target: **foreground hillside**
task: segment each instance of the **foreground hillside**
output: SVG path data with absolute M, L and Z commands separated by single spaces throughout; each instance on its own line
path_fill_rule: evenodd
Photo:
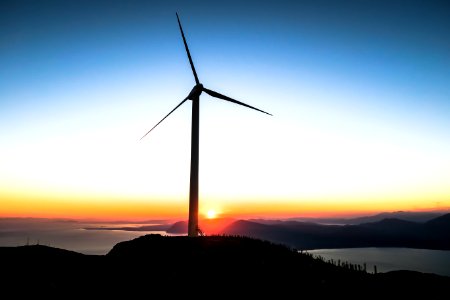
M 439 299 L 450 285 L 450 278 L 414 272 L 395 272 L 373 275 L 347 267 L 339 267 L 322 261 L 305 254 L 300 254 L 283 246 L 249 238 L 214 236 L 194 238 L 182 237 L 164 237 L 157 235 L 148 235 L 126 242 L 118 243 L 106 256 L 91 256 L 69 251 L 42 246 L 0 247 L 1 281 L 3 295 L 10 294 L 21 297 L 41 295 L 47 297 L 58 298 L 75 297 L 79 298 L 106 297 L 123 297 L 127 299 L 142 295 L 148 298 L 159 298 L 180 295 L 186 296 L 193 295 L 202 298 L 213 298 L 217 295 L 238 297 L 243 295 L 254 296 L 264 296 L 273 295 L 303 298 L 307 295 L 358 298 L 366 294 L 372 297 L 383 297 L 387 295 L 410 296 L 421 294 L 426 295 L 428 299 Z

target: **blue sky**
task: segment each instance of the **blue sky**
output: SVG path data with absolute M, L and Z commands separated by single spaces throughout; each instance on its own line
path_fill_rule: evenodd
M 272 118 L 203 95 L 201 104 L 200 195 L 223 210 L 232 209 L 223 203 L 240 199 L 285 199 L 290 203 L 341 200 L 362 201 L 381 209 L 387 199 L 400 201 L 395 208 L 450 206 L 450 117 L 450 8 L 446 1 L 229 1 L 218 3 L 207 1 L 26 1 L 1 2 L 0 11 L 0 160 L 4 167 L 0 172 L 0 192 L 26 190 L 47 194 L 80 193 L 80 197 L 108 197 L 150 199 L 167 197 L 173 201 L 183 201 L 188 187 L 190 104 L 186 104 L 141 144 L 138 139 L 187 95 L 194 83 L 176 22 L 175 11 L 180 15 L 200 80 L 208 87 L 274 114 Z

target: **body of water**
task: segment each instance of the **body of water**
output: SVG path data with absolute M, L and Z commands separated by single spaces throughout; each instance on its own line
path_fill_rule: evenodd
M 327 260 L 331 259 L 345 261 L 354 264 L 358 264 L 362 265 L 366 262 L 367 272 L 373 272 L 375 264 L 378 272 L 385 272 L 397 270 L 409 270 L 427 273 L 433 273 L 446 276 L 450 276 L 450 251 L 438 250 L 417 249 L 403 248 L 345 248 L 343 249 L 323 249 L 306 251 L 316 256 L 320 256 Z
M 119 224 L 71 222 L 60 221 L 56 220 L 22 219 L 4 219 L 0 221 L 0 246 L 18 246 L 38 244 L 75 251 L 85 254 L 103 255 L 109 252 L 113 247 L 117 243 L 130 240 L 148 234 L 153 234 L 170 235 L 163 231 L 135 231 L 113 230 L 87 230 L 83 228 L 96 227 L 106 227 L 110 228 L 119 227 L 133 227 L 149 225 L 155 225 L 154 223 L 144 224 Z

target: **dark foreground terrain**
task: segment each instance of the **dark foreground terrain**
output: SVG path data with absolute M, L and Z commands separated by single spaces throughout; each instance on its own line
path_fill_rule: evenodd
M 316 299 L 334 297 L 356 299 L 385 299 L 413 297 L 424 297 L 424 299 L 446 299 L 450 285 L 450 278 L 429 274 L 402 271 L 379 274 L 370 274 L 351 266 L 337 266 L 281 246 L 259 240 L 240 237 L 211 236 L 195 238 L 181 237 L 165 237 L 157 235 L 147 235 L 130 241 L 119 243 L 105 256 L 85 255 L 65 250 L 44 246 L 0 247 L 0 278 L 1 296 L 9 296 L 5 299 L 32 297 L 40 299 L 56 298 L 61 299 L 69 298 L 86 299 L 99 298 L 144 299 L 161 299 L 176 296 L 194 296 L 198 298 L 248 297 L 306 299 L 312 296 Z

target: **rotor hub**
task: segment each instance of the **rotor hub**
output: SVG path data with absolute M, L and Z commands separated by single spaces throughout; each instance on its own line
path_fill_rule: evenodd
M 188 96 L 188 99 L 192 100 L 197 99 L 198 99 L 201 94 L 203 90 L 203 85 L 199 83 L 200 84 L 195 85 L 191 91 Z

